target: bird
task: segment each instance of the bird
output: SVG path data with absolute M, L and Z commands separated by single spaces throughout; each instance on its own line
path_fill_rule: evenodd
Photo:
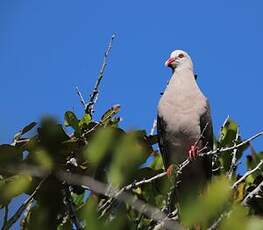
M 181 202 L 186 198 L 188 194 L 199 194 L 210 179 L 212 175 L 212 160 L 210 156 L 197 157 L 200 151 L 205 149 L 208 151 L 213 149 L 213 132 L 210 108 L 208 100 L 204 95 L 198 85 L 196 79 L 194 72 L 192 60 L 188 53 L 182 50 L 176 50 L 171 53 L 169 58 L 165 63 L 166 66 L 172 69 L 172 75 L 159 101 L 157 112 L 157 127 L 158 143 L 164 166 L 168 173 L 171 166 L 175 165 L 179 165 L 187 159 L 190 159 L 190 163 L 183 169 L 179 176 L 178 183 L 176 187 L 176 201 Z

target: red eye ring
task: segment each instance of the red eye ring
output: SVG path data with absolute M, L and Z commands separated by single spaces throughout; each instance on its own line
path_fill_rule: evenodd
M 180 58 L 182 58 L 186 56 L 182 53 L 181 53 L 177 56 Z

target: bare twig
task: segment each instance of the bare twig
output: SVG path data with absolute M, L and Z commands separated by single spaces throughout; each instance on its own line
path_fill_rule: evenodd
M 257 166 L 253 169 L 248 171 L 239 179 L 233 184 L 231 188 L 234 189 L 236 189 L 239 184 L 244 181 L 247 177 L 255 172 L 260 169 L 260 168 L 263 164 L 263 160 L 261 160 Z
M 261 193 L 263 193 L 263 180 L 255 189 L 246 196 L 242 202 L 242 203 L 244 206 L 248 206 L 249 203 L 252 198 L 253 200 L 253 198 Z
M 68 184 L 64 183 L 64 188 L 65 202 L 68 208 L 69 209 L 67 209 L 69 213 L 68 212 L 71 221 L 75 226 L 77 230 L 79 230 L 83 229 L 83 227 L 80 222 L 78 218 L 76 213 L 76 209 L 73 203 L 69 186 Z
M 213 155 L 214 154 L 219 155 L 221 153 L 229 151 L 240 148 L 241 147 L 247 144 L 258 137 L 263 135 L 263 131 L 261 132 L 260 132 L 256 134 L 242 142 L 236 145 L 230 146 L 232 147 L 219 148 L 215 149 L 215 150 L 204 153 L 200 153 L 199 156 L 209 155 Z
M 24 212 L 24 216 L 20 222 L 20 229 L 24 229 L 22 230 L 26 229 L 26 225 L 28 224 L 28 220 L 27 219 L 30 212 L 30 210 L 33 204 L 33 200 L 31 200 L 31 201 L 27 206 L 27 207 Z
M 19 208 L 16 212 L 6 223 L 3 227 L 2 230 L 6 230 L 10 229 L 10 228 L 20 217 L 24 211 L 31 202 L 36 194 L 39 190 L 41 186 L 45 180 L 47 178 L 43 178 L 32 194 L 30 196 Z
M 156 128 L 157 126 L 157 119 L 154 119 L 150 133 L 150 135 L 152 135 L 153 136 Z
M 236 157 L 238 149 L 237 148 L 233 150 L 232 157 L 231 165 L 228 173 L 228 178 L 231 179 L 234 172 L 235 172 L 237 163 L 237 155 Z M 239 127 L 237 127 L 236 136 L 234 142 L 234 146 L 236 146 L 238 142 L 240 135 Z
M 114 33 L 111 38 L 107 49 L 105 53 L 104 54 L 103 62 L 100 70 L 99 75 L 94 88 L 92 94 L 90 94 L 89 100 L 87 104 L 86 105 L 85 112 L 89 114 L 92 114 L 94 111 L 94 105 L 96 102 L 98 98 L 99 91 L 99 87 L 100 83 L 103 78 L 104 74 L 106 68 L 109 55 L 112 48 L 113 41 L 115 37 L 115 33 Z
M 156 180 L 161 178 L 167 175 L 167 172 L 163 172 L 161 173 L 156 175 L 148 179 L 144 179 L 141 181 L 134 183 L 132 183 L 124 187 L 118 191 L 109 199 L 98 209 L 99 212 L 103 211 L 103 214 L 102 212 L 101 217 L 105 215 L 105 213 L 109 210 L 112 205 L 114 201 L 114 200 L 118 199 L 118 198 L 124 191 L 128 191 L 134 188 L 138 187 L 142 185 L 151 183 Z
M 217 230 L 219 225 L 225 217 L 229 216 L 230 215 L 232 211 L 227 211 L 229 212 L 224 211 L 226 212 L 223 212 L 207 230 Z
M 5 226 L 7 222 L 8 218 L 8 211 L 9 213 L 8 203 L 4 208 L 4 219 L 3 226 Z
M 78 87 L 76 85 L 76 91 L 80 99 L 80 102 L 85 110 L 86 107 L 86 103 Z

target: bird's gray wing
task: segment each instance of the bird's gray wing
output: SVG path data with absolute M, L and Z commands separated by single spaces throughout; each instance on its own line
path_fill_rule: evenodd
M 166 170 L 170 162 L 170 158 L 168 146 L 166 138 L 166 129 L 167 125 L 163 118 L 161 116 L 157 115 L 157 124 L 158 142 L 159 146 L 162 157 L 163 163 Z
M 206 105 L 206 109 L 204 113 L 200 116 L 200 128 L 202 136 L 201 137 L 202 147 L 204 147 L 206 146 L 205 152 L 209 151 L 213 149 L 213 131 L 211 115 L 210 111 L 210 107 L 208 101 L 207 101 Z M 210 156 L 204 156 L 204 166 L 207 172 L 207 176 L 210 178 L 212 174 L 212 157 Z

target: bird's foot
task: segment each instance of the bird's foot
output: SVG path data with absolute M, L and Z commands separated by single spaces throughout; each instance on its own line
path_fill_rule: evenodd
M 190 148 L 190 150 L 188 152 L 188 158 L 191 160 L 195 159 L 198 155 L 199 154 L 199 150 L 198 146 L 194 145 L 193 144 Z
M 166 171 L 168 177 L 171 177 L 173 174 L 174 169 L 174 165 L 173 164 L 169 165 L 169 166 Z

